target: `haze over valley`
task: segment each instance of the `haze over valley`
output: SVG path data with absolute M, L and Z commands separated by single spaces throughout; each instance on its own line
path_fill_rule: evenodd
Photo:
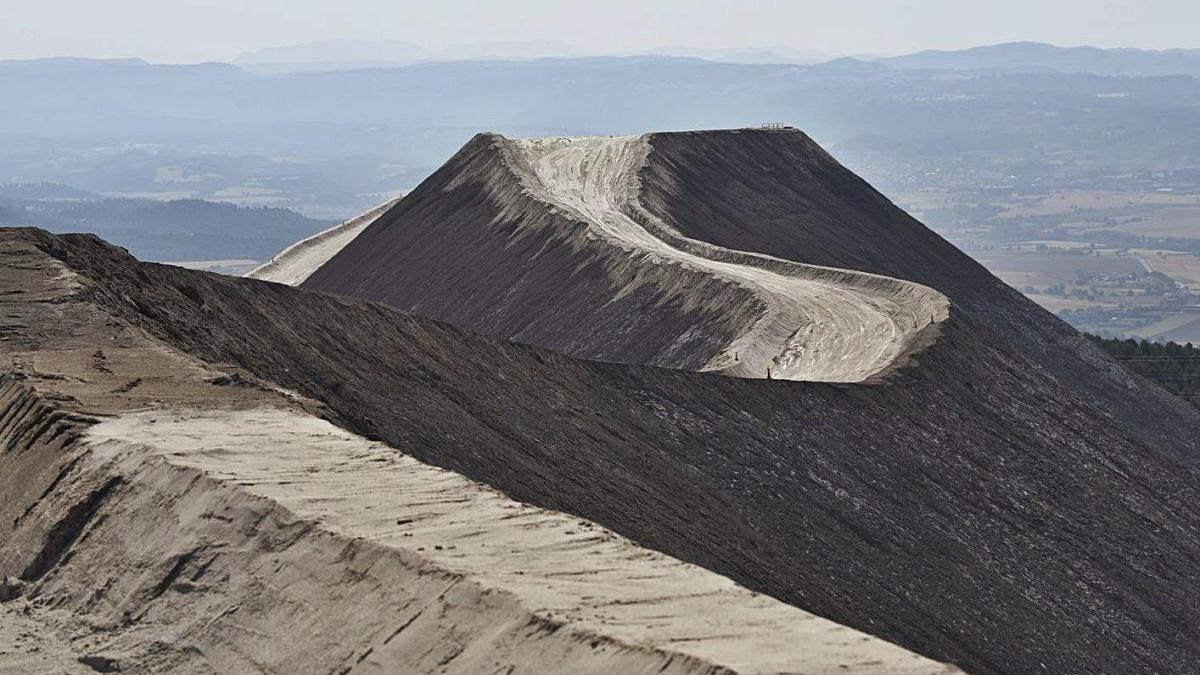
M 140 61 L 45 60 L 0 62 L 0 87 L 22 105 L 0 109 L 0 201 L 6 223 L 39 224 L 28 203 L 13 198 L 14 185 L 53 183 L 43 202 L 82 191 L 108 199 L 204 200 L 289 209 L 314 219 L 306 235 L 412 189 L 446 156 L 481 128 L 512 136 L 628 134 L 650 129 L 728 128 L 781 120 L 805 130 L 893 199 L 1046 307 L 1092 333 L 1200 342 L 1200 315 L 1193 310 L 1200 274 L 1195 196 L 1200 195 L 1200 130 L 1191 112 L 1200 101 L 1197 52 L 1079 49 L 1027 43 L 884 58 L 838 58 L 820 63 L 731 63 L 738 57 L 694 50 L 709 58 L 652 55 L 564 58 L 562 44 L 524 45 L 531 58 L 511 59 L 519 46 L 495 46 L 508 60 L 438 60 L 438 55 L 413 46 L 407 58 L 391 42 L 302 45 L 238 59 L 235 64 L 155 65 Z M 263 259 L 272 247 L 249 248 L 230 239 L 228 246 L 191 256 L 191 260 Z M 183 260 L 180 253 L 127 235 L 115 240 L 152 259 Z M 301 58 L 288 73 L 250 73 L 244 60 Z M 317 57 L 339 64 L 331 70 L 307 72 Z M 361 63 L 364 52 L 384 61 Z M 787 61 L 782 53 L 764 60 Z

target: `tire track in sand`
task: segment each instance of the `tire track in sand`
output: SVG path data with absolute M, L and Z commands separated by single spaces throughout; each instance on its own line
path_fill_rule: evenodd
M 808 381 L 861 382 L 887 369 L 912 350 L 920 334 L 948 316 L 949 302 L 944 296 L 925 286 L 880 275 L 809 265 L 720 247 L 684 237 L 655 218 L 638 204 L 639 172 L 651 150 L 646 137 L 537 138 L 509 141 L 526 187 L 533 196 L 576 216 L 599 236 L 623 249 L 649 252 L 654 264 L 676 264 L 723 278 L 753 291 L 767 307 L 755 324 L 711 358 L 703 370 L 744 377 L 768 377 Z

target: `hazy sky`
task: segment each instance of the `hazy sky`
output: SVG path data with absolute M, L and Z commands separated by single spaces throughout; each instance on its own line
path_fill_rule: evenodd
M 423 3 L 394 0 L 3 0 L 0 22 L 0 58 L 26 58 L 62 55 L 100 57 L 140 56 L 160 63 L 231 59 L 243 52 L 275 45 L 339 38 L 408 40 L 436 49 L 458 43 L 540 40 L 562 41 L 589 52 L 625 52 L 665 45 L 705 47 L 783 46 L 837 53 L 892 54 L 927 48 L 952 48 L 1014 40 L 1035 40 L 1067 45 L 1131 46 L 1149 48 L 1200 47 L 1200 3 L 1196 0 L 836 0 L 805 1 L 625 0 L 431 0 Z

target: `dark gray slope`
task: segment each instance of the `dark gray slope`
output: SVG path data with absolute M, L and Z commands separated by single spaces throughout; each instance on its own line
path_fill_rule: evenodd
M 520 499 L 590 517 L 645 544 L 731 576 L 750 587 L 976 672 L 1189 672 L 1200 659 L 1194 628 L 1200 624 L 1200 533 L 1197 529 L 1197 477 L 1194 471 L 1100 414 L 1071 387 L 1048 374 L 981 323 L 958 311 L 945 324 L 941 339 L 884 386 L 836 385 L 737 379 L 678 371 L 587 362 L 524 346 L 485 339 L 378 305 L 266 283 L 141 263 L 91 237 L 59 237 L 18 231 L 83 275 L 89 300 L 189 353 L 213 361 L 239 364 L 259 376 L 327 402 L 339 422 L 423 459 L 495 485 Z
M 304 287 L 374 300 L 484 334 L 533 344 L 579 357 L 684 368 L 698 368 L 716 345 L 742 330 L 753 307 L 738 288 L 716 284 L 706 276 L 686 277 L 585 237 L 583 226 L 521 193 L 519 182 L 504 160 L 500 137 L 480 134 L 416 190 L 308 279 Z M 1044 372 L 1092 404 L 1092 416 L 1118 419 L 1151 445 L 1194 462 L 1200 455 L 1200 414 L 1152 384 L 1127 373 L 1066 324 L 1027 299 L 879 194 L 799 131 L 737 130 L 650 134 L 651 151 L 640 176 L 642 206 L 686 236 L 735 250 L 763 253 L 793 261 L 881 274 L 925 284 L 948 296 L 956 307 L 1029 358 L 1029 367 Z M 636 280 L 638 292 L 620 297 L 616 290 Z
M 1200 458 L 1200 414 L 1149 382 L 1128 373 L 1067 324 L 999 280 L 979 264 L 901 210 L 826 153 L 805 134 L 798 132 L 733 132 L 664 133 L 651 135 L 652 155 L 642 174 L 643 205 L 687 236 L 730 248 L 757 252 L 805 263 L 854 269 L 916 281 L 941 291 L 962 311 L 1011 342 L 1030 362 L 1091 402 L 1099 415 L 1116 417 L 1150 442 L 1192 460 Z
M 756 300 L 747 290 L 700 273 L 648 262 L 649 254 L 630 254 L 589 234 L 587 226 L 525 194 L 519 178 L 510 168 L 499 136 L 481 134 L 474 138 L 417 189 L 380 218 L 304 282 L 305 287 L 379 301 L 422 316 L 447 321 L 485 335 L 534 344 L 584 358 L 700 369 L 709 357 L 758 316 Z

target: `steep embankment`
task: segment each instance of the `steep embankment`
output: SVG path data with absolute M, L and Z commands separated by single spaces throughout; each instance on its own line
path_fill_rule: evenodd
M 828 345 L 817 368 L 848 369 L 837 356 L 871 362 L 870 345 L 892 344 L 871 329 L 888 330 L 890 311 L 873 312 L 876 301 L 917 308 L 918 324 L 926 301 L 889 288 L 868 288 L 864 298 L 844 275 L 796 305 L 795 311 L 778 311 L 780 295 L 712 271 L 708 261 L 732 261 L 747 269 L 771 261 L 790 277 L 799 269 L 836 268 L 864 273 L 850 279 L 889 278 L 914 282 L 904 288 L 932 288 L 1030 359 L 1030 366 L 1055 377 L 1093 403 L 1095 414 L 1119 419 L 1163 451 L 1194 461 L 1200 457 L 1200 416 L 1153 385 L 1130 375 L 1066 324 L 1037 306 L 899 209 L 798 131 L 733 130 L 650 134 L 637 139 L 604 139 L 571 143 L 551 141 L 539 157 L 554 155 L 540 177 L 521 145 L 492 134 L 476 137 L 444 166 L 309 279 L 305 287 L 372 299 L 489 335 L 525 342 L 581 357 L 698 370 L 720 366 L 742 336 L 771 335 L 759 344 L 785 345 L 794 316 L 836 302 L 836 314 L 813 315 L 812 335 L 797 334 L 798 342 Z M 580 195 L 589 190 L 599 207 L 583 205 L 582 211 L 601 211 L 598 218 L 580 212 Z M 911 343 L 918 349 L 937 334 L 936 325 Z M 664 255 L 661 246 L 696 256 Z M 644 233 L 620 220 L 623 215 L 642 226 Z M 803 370 L 818 365 L 800 360 Z
M 417 314 L 465 326 L 481 334 L 523 342 L 590 359 L 644 363 L 697 370 L 754 324 L 765 309 L 751 291 L 721 278 L 675 265 L 653 265 L 650 252 L 629 252 L 598 242 L 588 225 L 530 195 L 504 151 L 507 141 L 496 135 L 478 135 L 442 167 L 314 273 L 305 283 L 315 288 L 382 301 Z
M 42 239 L 39 245 L 83 278 L 89 302 L 116 320 L 209 363 L 238 363 L 254 375 L 325 403 L 332 420 L 416 457 L 500 489 L 512 498 L 584 517 L 644 545 L 728 576 L 757 591 L 975 672 L 1187 672 L 1200 657 L 1191 629 L 1200 619 L 1200 534 L 1196 527 L 1200 483 L 1193 468 L 1103 413 L 1067 382 L 1052 377 L 1002 337 L 959 311 L 941 324 L 941 337 L 880 387 L 738 379 L 689 372 L 585 362 L 516 344 L 497 342 L 361 301 L 155 265 L 138 265 L 92 238 Z
M 178 276 L 173 268 L 141 265 L 92 239 L 67 243 L 38 232 L 0 232 L 0 305 L 4 310 L 0 407 L 0 670 L 6 673 L 79 672 L 394 673 L 679 673 L 780 672 L 941 673 L 949 669 L 903 649 L 748 591 L 721 576 L 643 548 L 592 522 L 514 501 L 499 492 L 330 425 L 319 403 L 256 379 L 243 370 L 200 361 L 145 333 L 144 318 L 183 330 L 199 310 L 225 333 L 242 320 L 303 331 L 310 318 L 268 310 L 279 286 L 241 280 L 251 296 L 215 298 L 209 275 Z M 93 257 L 91 274 L 104 269 L 171 295 L 165 304 L 100 276 L 79 276 L 81 257 Z M 320 313 L 337 306 L 370 321 L 382 317 L 370 306 L 310 295 Z M 74 260 L 68 266 L 45 251 Z M 298 345 L 278 343 L 285 354 Z
M 675 265 L 724 279 L 752 292 L 763 308 L 759 319 L 707 362 L 703 370 L 718 370 L 731 375 L 761 377 L 770 373 L 778 379 L 858 382 L 885 369 L 913 347 L 920 332 L 948 315 L 948 302 L 931 289 L 895 279 L 830 268 L 821 268 L 740 252 L 685 238 L 663 227 L 640 206 L 638 176 L 650 151 L 645 137 L 528 139 L 508 143 L 514 166 L 530 194 L 571 214 L 602 239 L 630 254 L 647 254 L 650 264 Z
M 932 324 L 947 317 L 948 303 L 935 291 L 909 282 L 845 270 L 815 267 L 726 249 L 679 236 L 661 227 L 638 203 L 638 179 L 649 150 L 645 137 L 536 139 L 516 142 L 493 135 L 477 137 L 442 169 L 311 277 L 306 286 L 377 300 L 491 335 L 545 346 L 578 356 L 723 372 L 744 377 L 855 382 L 876 375 L 931 338 Z
M 1094 405 L 1098 414 L 1121 420 L 1149 442 L 1190 461 L 1200 460 L 1200 415 L 1158 387 L 1130 374 L 1067 324 L 999 280 L 978 263 L 918 222 L 825 152 L 815 141 L 799 131 L 743 131 L 658 133 L 647 136 L 651 151 L 640 175 L 641 203 L 651 215 L 682 235 L 727 248 L 753 252 L 808 264 L 846 268 L 905 279 L 937 289 L 972 319 L 1007 340 L 1037 368 L 1076 390 Z
M 394 198 L 360 215 L 309 237 L 296 242 L 276 255 L 272 259 L 247 273 L 246 277 L 291 285 L 300 285 L 317 269 L 343 248 L 381 215 L 398 202 L 400 198 Z

